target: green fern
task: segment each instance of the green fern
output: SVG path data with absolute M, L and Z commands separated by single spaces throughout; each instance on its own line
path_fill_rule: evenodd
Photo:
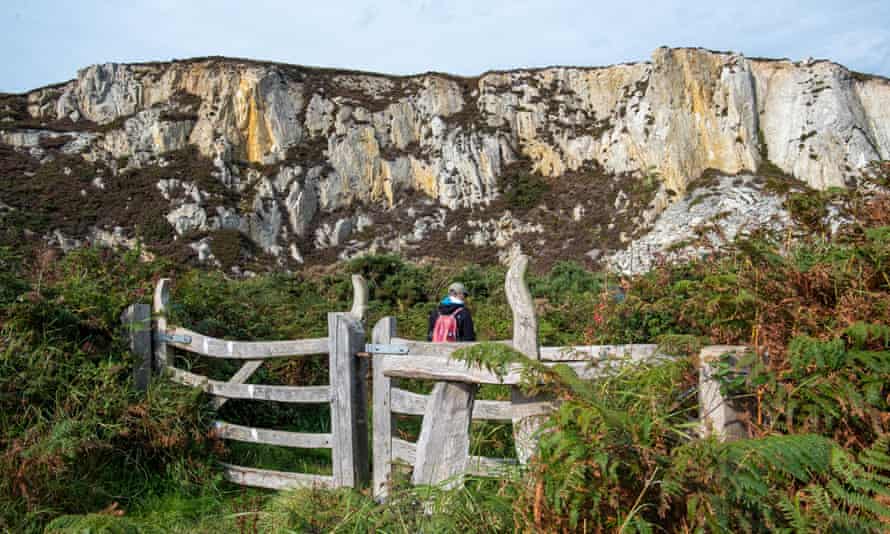
M 772 530 L 789 529 L 794 532 L 808 532 L 815 526 L 849 531 L 878 532 L 882 522 L 890 519 L 890 508 L 880 500 L 890 496 L 890 488 L 885 483 L 890 466 L 886 460 L 886 451 L 890 438 L 884 435 L 856 458 L 828 438 L 816 435 L 789 435 L 768 437 L 723 444 L 703 442 L 690 444 L 677 450 L 673 467 L 662 486 L 669 499 L 690 499 L 689 488 L 699 488 L 712 499 L 709 508 L 697 507 L 698 522 L 730 525 L 730 530 Z M 716 478 L 710 478 L 714 466 L 721 474 Z

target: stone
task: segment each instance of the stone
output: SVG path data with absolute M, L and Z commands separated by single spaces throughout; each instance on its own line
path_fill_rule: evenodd
M 528 217 L 513 215 L 500 203 L 505 169 L 533 170 L 553 183 L 571 179 L 582 192 L 586 180 L 625 180 L 618 195 L 601 206 L 574 200 L 540 209 L 571 224 L 587 224 L 598 209 L 607 210 L 605 221 L 589 231 L 619 233 L 627 250 L 609 251 L 595 242 L 566 244 L 581 261 L 594 256 L 583 252 L 594 246 L 599 260 L 624 273 L 650 267 L 658 254 L 681 258 L 700 256 L 723 239 L 706 231 L 707 246 L 682 247 L 677 244 L 690 239 L 688 224 L 711 224 L 717 213 L 705 209 L 713 204 L 733 214 L 726 219 L 730 236 L 759 225 L 777 229 L 792 224 L 774 196 L 755 188 L 721 184 L 712 192 L 723 200 L 696 201 L 699 189 L 686 193 L 708 168 L 729 175 L 750 176 L 766 159 L 816 189 L 850 186 L 867 163 L 890 157 L 890 81 L 856 74 L 828 61 L 766 60 L 704 50 L 658 48 L 649 61 L 598 68 L 553 67 L 533 70 L 491 71 L 471 80 L 431 73 L 401 78 L 318 69 L 296 71 L 276 64 L 215 58 L 136 65 L 106 63 L 82 69 L 72 82 L 27 93 L 29 114 L 43 120 L 88 119 L 106 127 L 89 132 L 8 129 L 0 122 L 0 141 L 46 161 L 54 155 L 41 140 L 60 135 L 69 136 L 61 151 L 106 164 L 115 172 L 83 190 L 88 197 L 119 175 L 117 160 L 127 157 L 127 167 L 165 166 L 164 153 L 192 146 L 213 162 L 213 179 L 236 198 L 223 207 L 207 208 L 222 195 L 201 189 L 202 179 L 160 179 L 157 186 L 169 206 L 163 211 L 177 234 L 236 227 L 267 253 L 301 260 L 308 247 L 335 248 L 345 258 L 373 250 L 410 251 L 439 231 L 450 240 L 496 249 L 508 257 L 520 239 L 560 240 Z M 635 204 L 641 185 L 655 196 L 644 209 Z M 460 234 L 449 215 L 463 209 Z M 832 212 L 830 225 L 840 226 L 839 212 Z M 363 234 L 373 224 L 374 236 Z
M 191 203 L 186 203 L 168 213 L 166 217 L 168 221 L 174 228 L 179 236 L 192 231 L 198 231 L 204 229 L 207 221 L 207 215 L 205 210 L 197 204 Z
M 614 270 L 626 274 L 639 274 L 647 271 L 660 259 L 678 261 L 701 257 L 717 250 L 737 237 L 758 230 L 780 231 L 791 226 L 790 216 L 783 206 L 784 197 L 768 193 L 755 184 L 752 176 L 743 175 L 737 177 L 721 176 L 716 185 L 694 190 L 687 198 L 673 204 L 660 214 L 653 227 L 641 237 L 630 242 L 626 250 L 617 252 L 605 258 L 605 263 Z

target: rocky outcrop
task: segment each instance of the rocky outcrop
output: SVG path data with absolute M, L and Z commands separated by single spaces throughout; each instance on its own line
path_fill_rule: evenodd
M 747 175 L 717 177 L 714 183 L 694 190 L 686 198 L 674 203 L 662 212 L 652 227 L 641 237 L 630 242 L 626 249 L 613 253 L 607 257 L 606 264 L 613 270 L 627 274 L 638 274 L 650 270 L 657 262 L 664 261 L 671 262 L 703 257 L 720 251 L 722 247 L 739 237 L 759 231 L 780 232 L 792 225 L 791 217 L 783 205 L 783 197 L 766 191 L 754 176 Z
M 157 189 L 168 204 L 163 217 L 178 238 L 201 244 L 201 256 L 212 257 L 205 233 L 236 228 L 262 251 L 285 262 L 327 258 L 331 249 L 343 258 L 368 250 L 412 250 L 419 254 L 452 246 L 509 251 L 517 244 L 576 259 L 608 256 L 604 250 L 631 247 L 610 256 L 607 263 L 620 270 L 638 270 L 640 246 L 665 247 L 688 236 L 671 222 L 677 209 L 690 211 L 687 189 L 709 168 L 728 175 L 755 174 L 767 163 L 816 189 L 853 186 L 861 169 L 871 161 L 890 158 L 890 81 L 862 75 L 830 62 L 752 59 L 736 54 L 702 50 L 659 48 L 650 61 L 599 68 L 553 68 L 486 73 L 473 79 L 437 74 L 397 77 L 210 57 L 169 63 L 96 65 L 82 70 L 74 81 L 0 101 L 0 140 L 44 163 L 59 149 L 111 170 L 106 182 L 143 169 L 157 168 Z M 191 148 L 214 169 L 199 180 L 163 176 L 171 155 Z M 720 214 L 719 202 L 732 202 L 776 215 L 780 208 L 744 189 L 722 187 L 703 205 Z M 46 141 L 65 135 L 63 145 Z M 757 225 L 774 224 L 756 216 Z M 15 197 L 1 200 L 15 207 Z

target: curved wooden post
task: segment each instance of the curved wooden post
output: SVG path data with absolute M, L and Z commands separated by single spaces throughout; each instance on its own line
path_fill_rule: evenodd
M 513 347 L 529 358 L 535 360 L 541 359 L 538 337 L 538 322 L 531 294 L 525 280 L 525 274 L 529 260 L 526 255 L 519 255 L 512 263 L 506 276 L 505 285 L 507 299 L 512 311 L 513 319 Z M 511 392 L 512 416 L 514 440 L 518 459 L 523 464 L 527 463 L 533 454 L 536 447 L 536 434 L 544 419 L 541 413 L 545 413 L 551 404 L 541 397 L 526 397 L 517 386 L 513 386 Z
M 360 320 L 364 320 L 368 307 L 368 298 L 369 294 L 368 290 L 367 281 L 359 274 L 352 275 L 353 295 L 353 302 L 350 314 Z
M 525 275 L 529 259 L 527 255 L 519 255 L 512 263 L 507 273 L 505 281 L 505 287 L 507 299 L 512 311 L 513 319 L 513 347 L 528 357 L 535 360 L 539 360 L 538 324 L 533 301 L 530 291 L 525 281 Z
M 167 278 L 162 278 L 158 282 L 155 288 L 153 299 L 153 306 L 152 311 L 155 317 L 154 322 L 153 336 L 154 354 L 154 365 L 157 371 L 162 371 L 168 365 L 168 348 L 163 336 L 166 332 L 167 328 L 167 318 L 166 316 L 169 303 L 169 291 L 171 280 Z

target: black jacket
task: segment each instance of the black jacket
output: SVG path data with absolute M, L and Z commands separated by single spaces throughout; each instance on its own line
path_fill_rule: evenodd
M 457 336 L 457 341 L 476 341 L 473 323 L 470 312 L 463 304 L 448 304 L 446 305 L 440 305 L 430 313 L 428 331 L 428 341 L 432 341 L 432 337 L 436 321 L 440 315 L 452 315 L 456 310 L 461 309 L 455 317 L 458 329 Z

